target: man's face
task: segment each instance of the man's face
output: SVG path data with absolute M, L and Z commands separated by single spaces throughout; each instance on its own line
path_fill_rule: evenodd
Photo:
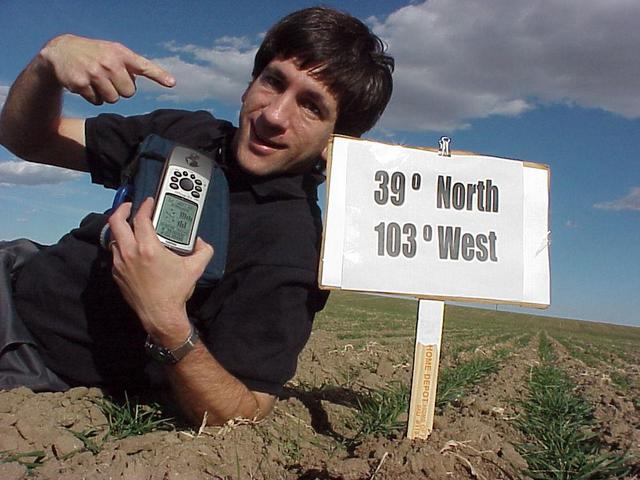
M 234 148 L 239 163 L 244 170 L 254 175 L 265 176 L 284 173 L 298 173 L 312 166 L 322 154 L 333 131 L 337 117 L 337 100 L 321 82 L 313 78 L 308 71 L 300 70 L 293 59 L 284 60 L 274 59 L 269 63 L 258 77 L 254 79 L 242 97 L 243 103 L 239 119 L 239 129 L 234 138 Z

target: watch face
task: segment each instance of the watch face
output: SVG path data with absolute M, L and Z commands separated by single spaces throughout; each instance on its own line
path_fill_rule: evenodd
M 175 364 L 183 358 L 188 353 L 195 348 L 196 343 L 199 339 L 199 332 L 192 326 L 190 335 L 183 344 L 174 350 L 170 350 L 154 343 L 149 334 L 145 342 L 145 349 L 149 356 L 160 363 L 169 364 Z
M 145 343 L 145 349 L 151 358 L 161 363 L 168 364 L 173 364 L 177 363 L 177 360 L 171 351 L 165 348 L 155 344 L 151 340 L 149 336 Z

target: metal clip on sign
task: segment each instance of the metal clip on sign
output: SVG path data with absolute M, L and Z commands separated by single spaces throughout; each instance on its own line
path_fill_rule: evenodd
M 439 155 L 442 156 L 450 157 L 451 155 L 450 149 L 451 139 L 450 137 L 442 136 L 439 141 Z

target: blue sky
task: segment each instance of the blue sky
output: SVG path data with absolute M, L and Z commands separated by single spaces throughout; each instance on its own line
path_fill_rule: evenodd
M 544 314 L 640 326 L 640 97 L 638 93 L 640 33 L 640 3 L 633 0 L 530 1 L 526 0 L 432 0 L 425 2 L 355 0 L 323 3 L 343 9 L 365 20 L 387 43 L 396 60 L 395 89 L 391 105 L 369 138 L 419 146 L 436 146 L 440 135 L 452 136 L 454 148 L 548 164 L 551 169 L 551 258 L 552 306 Z M 141 80 L 135 98 L 98 108 L 70 95 L 65 98 L 65 115 L 90 116 L 106 110 L 130 115 L 160 108 L 209 109 L 217 116 L 236 121 L 240 95 L 248 82 L 253 53 L 267 27 L 289 11 L 315 4 L 307 1 L 244 2 L 190 1 L 96 1 L 64 0 L 33 1 L 3 0 L 0 5 L 0 105 L 15 77 L 48 39 L 65 32 L 120 42 L 168 68 L 177 77 L 178 87 L 168 92 Z M 111 202 L 112 192 L 91 184 L 85 175 L 27 164 L 0 147 L 0 240 L 24 237 L 51 244 L 76 225 L 87 212 L 105 210 Z

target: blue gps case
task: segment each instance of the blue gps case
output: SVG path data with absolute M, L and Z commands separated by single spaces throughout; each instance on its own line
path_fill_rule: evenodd
M 195 234 L 199 236 L 214 248 L 214 255 L 197 284 L 201 286 L 212 285 L 224 275 L 228 246 L 229 218 L 229 189 L 226 177 L 218 162 L 221 148 L 214 152 L 198 153 L 214 159 L 214 166 L 198 230 Z M 135 172 L 132 176 L 133 193 L 132 198 L 132 217 L 143 202 L 147 197 L 155 197 L 162 175 L 165 163 L 175 146 L 185 146 L 152 133 L 144 139 L 139 146 L 135 159 L 132 166 Z

